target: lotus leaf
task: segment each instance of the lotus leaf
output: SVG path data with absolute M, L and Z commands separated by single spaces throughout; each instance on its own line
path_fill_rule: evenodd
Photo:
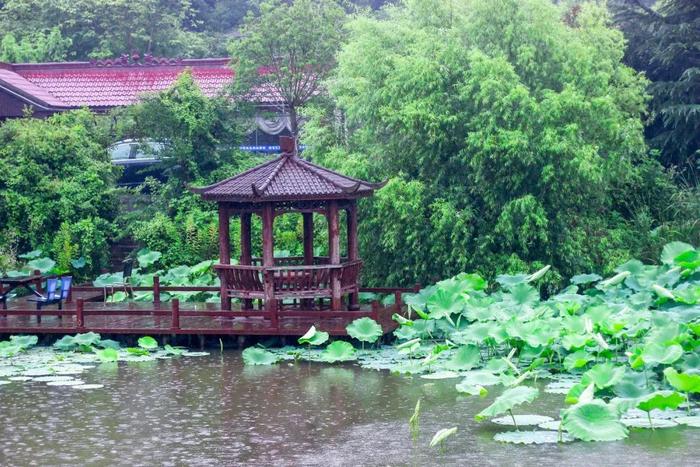
M 320 356 L 321 361 L 332 363 L 337 362 L 356 360 L 356 352 L 353 346 L 348 342 L 338 340 L 333 342 L 327 346 Z
M 570 281 L 574 284 L 579 285 L 583 285 L 595 282 L 602 280 L 601 276 L 597 274 L 581 274 L 572 277 Z
M 682 373 L 677 372 L 674 368 L 669 367 L 664 370 L 664 374 L 667 380 L 673 387 L 682 392 L 687 393 L 700 393 L 700 373 L 692 373 L 688 372 Z
M 486 397 L 488 394 L 488 390 L 480 385 L 465 384 L 465 382 L 463 381 L 455 385 L 455 389 L 460 393 L 464 394 L 473 395 L 471 396 L 477 395 L 481 397 Z
M 679 424 L 688 425 L 686 426 L 696 427 L 700 428 L 700 416 L 689 416 L 685 417 L 679 417 L 674 419 L 675 422 Z
M 144 248 L 137 252 L 137 259 L 138 263 L 141 268 L 146 268 L 152 265 L 161 258 L 162 254 L 157 251 L 152 251 L 148 249 Z
M 139 347 L 127 347 L 126 350 L 129 354 L 139 357 L 142 357 L 149 356 L 149 351 L 143 348 Z M 132 360 L 125 360 L 128 361 L 134 361 Z
M 97 345 L 105 349 L 109 348 L 110 349 L 119 350 L 120 346 L 119 342 L 109 339 L 102 339 L 104 340 L 100 340 L 100 341 Z
M 460 377 L 460 375 L 453 371 L 440 371 L 438 372 L 422 375 L 421 374 L 421 378 L 428 379 L 435 379 L 433 380 L 442 379 L 452 379 Z
M 646 364 L 651 365 L 665 364 L 666 365 L 670 364 L 680 359 L 683 354 L 683 348 L 677 344 L 673 344 L 669 346 L 664 346 L 653 342 L 646 345 L 641 355 L 641 357 Z
M 73 337 L 67 335 L 64 336 L 53 344 L 53 347 L 59 350 L 64 351 L 69 351 L 75 349 L 77 346 Z
M 33 250 L 26 253 L 21 254 L 17 255 L 18 258 L 30 260 L 33 259 L 38 258 L 42 255 L 42 250 L 38 249 L 37 250 Z
M 92 332 L 77 334 L 73 337 L 73 341 L 76 345 L 81 346 L 88 346 L 97 345 L 100 341 L 100 335 L 96 333 Z
M 70 261 L 70 262 L 74 269 L 79 269 L 83 268 L 86 264 L 86 260 L 85 258 L 81 256 L 80 258 L 76 259 Z
M 145 336 L 138 339 L 138 346 L 141 348 L 149 351 L 154 350 L 158 348 L 158 344 L 157 342 L 153 337 L 149 336 Z
M 540 444 L 566 442 L 570 442 L 574 440 L 574 438 L 566 433 L 560 433 L 553 431 L 545 431 L 536 430 L 532 431 L 510 431 L 501 433 L 497 433 L 494 437 L 495 441 L 519 444 Z
M 625 368 L 622 366 L 616 366 L 611 363 L 604 363 L 602 364 L 598 364 L 593 367 L 584 374 L 584 380 L 593 382 L 597 388 L 602 389 L 615 385 L 621 381 L 625 373 Z
M 271 365 L 277 363 L 279 359 L 275 354 L 259 347 L 247 347 L 242 353 L 242 357 L 245 365 Z
M 473 345 L 460 346 L 450 360 L 446 363 L 445 367 L 451 370 L 456 370 L 460 371 L 472 369 L 480 364 L 481 356 L 479 348 Z
M 566 356 L 564 360 L 564 366 L 567 370 L 571 371 L 571 370 L 583 367 L 587 364 L 594 359 L 593 355 L 583 350 L 579 350 Z
M 117 350 L 110 348 L 100 349 L 96 352 L 99 358 L 103 362 L 114 362 L 118 360 L 118 354 Z
M 442 445 L 447 438 L 453 435 L 457 432 L 457 427 L 448 428 L 439 430 L 433 437 L 430 443 L 429 447 L 434 447 L 438 445 Z
M 348 335 L 362 342 L 373 343 L 383 335 L 382 327 L 374 320 L 368 317 L 364 317 L 352 321 L 346 328 Z
M 10 342 L 14 345 L 18 347 L 23 350 L 27 349 L 36 345 L 38 341 L 38 337 L 34 335 L 26 336 L 18 336 L 14 335 L 10 337 Z
M 553 421 L 553 418 L 551 417 L 540 415 L 527 414 L 523 415 L 515 415 L 512 417 L 500 417 L 492 419 L 491 422 L 497 424 L 501 425 L 516 426 L 534 426 L 538 425 L 542 423 Z
M 55 266 L 57 263 L 49 258 L 38 258 L 30 261 L 26 264 L 26 268 L 30 270 L 39 270 L 43 274 L 49 273 Z
M 524 386 L 518 386 L 504 391 L 501 395 L 496 398 L 492 404 L 475 416 L 475 420 L 479 421 L 499 415 L 512 410 L 512 408 L 520 404 L 532 402 L 538 395 L 539 391 L 535 388 Z
M 326 332 L 316 330 L 315 326 L 311 326 L 307 332 L 297 340 L 299 344 L 307 344 L 310 346 L 318 346 L 324 344 L 329 338 L 329 334 Z
M 657 428 L 670 428 L 678 426 L 678 424 L 672 420 L 664 419 L 642 418 L 622 418 L 621 421 L 627 427 L 656 429 Z
M 670 265 L 676 265 L 676 258 L 686 253 L 691 252 L 695 250 L 693 246 L 683 242 L 676 241 L 668 243 L 664 246 L 661 255 L 661 259 L 662 263 Z
M 562 425 L 572 436 L 585 441 L 611 441 L 623 439 L 628 435 L 627 429 L 620 421 L 615 409 L 598 398 L 586 403 L 577 404 L 563 411 Z
M 175 347 L 171 345 L 167 344 L 166 344 L 163 349 L 166 355 L 177 356 L 182 356 L 186 351 L 186 349 L 181 347 Z

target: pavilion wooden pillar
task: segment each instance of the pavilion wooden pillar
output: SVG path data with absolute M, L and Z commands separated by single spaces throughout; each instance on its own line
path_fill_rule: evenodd
M 302 212 L 303 220 L 303 245 L 304 265 L 314 265 L 314 250 L 313 241 L 314 239 L 313 212 Z M 301 303 L 304 308 L 312 308 L 314 305 L 314 299 L 302 299 Z
M 329 235 L 329 263 L 332 265 L 340 265 L 340 236 L 339 219 L 338 204 L 337 200 L 332 200 L 328 202 L 327 212 Z M 341 298 L 339 270 L 334 268 L 331 272 L 331 287 L 332 291 L 331 308 L 334 312 L 341 309 Z
M 230 214 L 229 210 L 220 202 L 218 207 L 219 229 L 219 258 L 220 264 L 230 264 L 230 223 L 229 225 Z M 221 306 L 223 310 L 231 310 L 231 298 L 227 296 L 227 284 L 221 280 L 220 291 Z
M 274 216 L 274 207 L 272 203 L 266 203 L 262 210 L 263 259 L 263 267 L 274 267 L 274 240 L 273 236 Z M 271 271 L 264 278 L 265 310 L 274 313 L 276 312 L 276 304 L 274 298 L 274 290 Z M 276 315 L 271 319 L 276 323 Z
M 252 265 L 252 245 L 251 228 L 252 214 L 248 212 L 249 213 L 242 213 L 240 217 L 240 240 L 241 244 L 240 251 L 240 259 L 239 261 L 241 265 Z M 243 299 L 243 309 L 253 309 L 253 301 L 249 299 Z
M 357 230 L 358 226 L 357 215 L 357 208 L 356 201 L 352 200 L 346 211 L 347 241 L 347 247 L 348 261 L 354 261 L 359 259 Z M 359 293 L 351 293 L 349 296 L 349 310 L 355 310 L 359 309 Z

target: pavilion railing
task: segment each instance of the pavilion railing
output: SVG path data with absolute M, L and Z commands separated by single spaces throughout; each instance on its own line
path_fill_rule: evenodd
M 220 264 L 214 266 L 220 278 L 222 297 L 248 299 L 273 299 L 277 300 L 292 299 L 306 299 L 328 297 L 332 297 L 334 280 L 338 280 L 340 293 L 356 293 L 359 289 L 358 279 L 363 262 L 359 260 L 354 260 L 335 265 L 328 264 L 262 267 L 264 266 L 232 265 L 224 265 Z
M 301 266 L 305 265 L 305 258 L 302 256 L 290 256 L 286 257 L 275 257 L 274 262 L 275 266 Z M 325 256 L 314 256 L 312 265 L 325 265 L 330 263 L 329 257 Z M 262 258 L 258 257 L 254 257 L 252 260 L 252 266 L 262 266 Z M 348 262 L 348 258 L 343 257 L 340 262 L 344 263 Z

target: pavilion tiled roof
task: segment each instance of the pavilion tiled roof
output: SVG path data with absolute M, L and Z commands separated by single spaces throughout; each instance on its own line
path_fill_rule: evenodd
M 215 201 L 245 202 L 286 201 L 332 199 L 351 199 L 370 195 L 384 184 L 371 183 L 343 175 L 317 165 L 298 157 L 295 150 L 284 149 L 290 146 L 284 141 L 292 138 L 280 137 L 283 153 L 278 157 L 235 176 L 205 187 L 191 189 L 205 199 Z
M 205 59 L 154 59 L 146 63 L 134 63 L 117 59 L 94 62 L 41 63 L 31 64 L 0 64 L 0 86 L 8 87 L 25 99 L 38 102 L 41 106 L 59 109 L 83 107 L 108 108 L 136 103 L 144 94 L 157 92 L 167 89 L 185 69 L 191 69 L 193 78 L 204 94 L 211 97 L 220 94 L 233 81 L 234 73 L 228 65 L 229 58 Z M 254 92 L 257 103 L 275 104 L 280 102 L 279 94 L 273 89 L 262 89 Z

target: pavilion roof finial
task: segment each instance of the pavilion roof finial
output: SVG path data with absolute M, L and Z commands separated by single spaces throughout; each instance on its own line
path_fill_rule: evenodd
M 297 155 L 297 142 L 295 137 L 291 136 L 279 136 L 280 150 L 281 154 L 286 156 L 291 155 Z

